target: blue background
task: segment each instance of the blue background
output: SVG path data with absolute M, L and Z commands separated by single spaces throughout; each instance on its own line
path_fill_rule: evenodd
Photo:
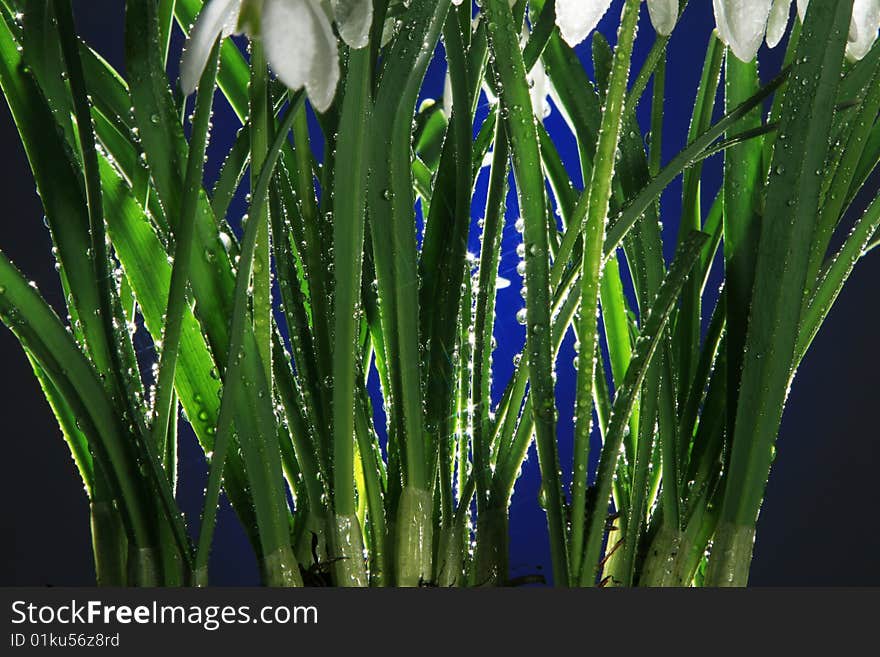
M 878 492 L 872 482 L 880 457 L 872 405 L 878 383 L 876 281 L 880 280 L 880 255 L 872 255 L 861 262 L 801 367 L 784 417 L 775 464 L 760 519 L 751 582 L 755 584 L 880 584 L 880 534 L 875 521 Z M 5 540 L 0 548 L 0 584 L 87 584 L 93 582 L 89 542 L 87 501 L 43 397 L 12 334 L 2 329 L 0 337 L 3 371 L 0 415 L 6 422 L 2 433 L 8 455 L 0 490 L 6 505 L 0 521 Z M 42 213 L 11 117 L 4 103 L 0 118 L 5 175 L 0 178 L 0 190 L 6 209 L 5 230 L 0 231 L 0 246 L 59 308 L 62 301 L 49 257 L 50 241 L 40 219 Z M 670 44 L 663 151 L 666 162 L 684 146 L 706 44 L 714 24 L 710 2 L 691 2 Z M 511 576 L 550 572 L 545 517 L 537 502 L 539 476 L 533 447 L 511 504 Z M 513 371 L 512 359 L 524 343 L 524 330 L 514 319 L 522 304 L 516 257 L 515 200 L 513 193 L 502 245 L 501 274 L 513 284 L 499 293 L 493 394 L 497 398 Z M 257 571 L 250 548 L 230 508 L 221 508 L 211 572 L 217 584 L 257 584 Z M 118 0 L 76 0 L 79 32 L 119 70 L 123 72 L 123 3 Z M 204 460 L 189 433 L 181 437 L 180 502 L 192 525 L 198 523 L 205 470 Z M 565 341 L 558 363 L 559 438 L 563 472 L 570 470 L 574 379 L 572 339 Z M 207 175 L 212 181 L 239 124 L 225 101 L 217 102 Z M 571 172 L 578 170 L 575 144 L 555 107 L 545 122 Z M 663 196 L 664 241 L 670 258 L 680 211 L 680 181 L 676 181 Z M 426 76 L 423 97 L 440 98 L 446 66 L 441 51 Z M 708 208 L 720 182 L 720 158 L 713 158 L 704 168 L 704 207 Z M 645 11 L 637 46 L 636 71 L 654 38 Z M 762 50 L 762 77 L 768 79 L 778 70 L 784 44 L 775 51 Z M 620 1 L 616 2 L 599 27 L 613 44 Z M 474 219 L 483 213 L 486 177 L 484 170 L 474 198 Z M 243 189 L 232 208 L 234 224 L 245 210 Z M 591 72 L 589 45 L 587 41 L 576 50 Z M 473 230 L 470 250 L 479 253 L 478 231 Z M 718 269 L 708 289 L 715 289 L 721 277 Z M 647 126 L 645 102 L 638 118 Z M 171 52 L 178 53 L 181 44 L 177 34 Z

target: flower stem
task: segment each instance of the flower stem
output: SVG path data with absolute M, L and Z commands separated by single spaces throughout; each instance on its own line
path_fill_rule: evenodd
M 272 308 L 268 205 L 263 203 L 260 209 L 252 208 L 248 220 L 258 222 L 252 279 L 253 293 L 253 322 L 258 351 L 262 360 L 266 378 L 271 388 L 272 374 Z M 260 40 L 253 40 L 251 46 L 250 114 L 249 118 L 251 145 L 251 188 L 255 188 L 267 154 L 270 131 L 270 122 L 273 118 L 268 93 L 268 73 L 263 44 Z
M 334 508 L 336 515 L 336 533 L 337 585 L 366 586 L 360 524 L 355 517 L 354 455 L 357 371 L 358 332 L 360 327 L 359 313 L 364 235 L 364 214 L 368 144 L 370 93 L 370 58 L 368 48 L 350 51 L 335 162 L 335 184 L 345 186 L 345 193 L 335 194 L 333 231 L 336 284 L 335 293 L 332 408 L 333 414 L 333 446 Z
M 596 350 L 599 285 L 601 277 L 606 224 L 612 190 L 615 156 L 619 142 L 630 64 L 637 28 L 640 0 L 626 0 L 619 30 L 600 127 L 595 159 L 589 186 L 589 204 L 582 228 L 584 239 L 581 280 L 581 297 L 579 314 L 577 320 L 581 356 L 578 361 L 577 394 L 575 409 L 576 418 L 574 443 L 575 467 L 572 488 L 572 529 L 571 542 L 573 573 L 580 572 L 584 543 L 587 476 L 585 464 L 589 450 L 589 442 L 592 425 L 592 392 L 595 364 L 592 356 Z
M 538 136 L 523 57 L 518 45 L 519 35 L 507 0 L 489 0 L 485 5 L 490 46 L 494 54 L 500 89 L 500 99 L 513 155 L 513 167 L 521 211 L 524 221 L 524 240 L 526 249 L 527 321 L 526 341 L 531 381 L 536 440 L 544 490 L 547 496 L 547 513 L 553 571 L 556 584 L 565 585 L 570 579 L 558 452 L 555 433 L 556 417 L 550 322 L 551 295 L 546 214 L 547 210 Z

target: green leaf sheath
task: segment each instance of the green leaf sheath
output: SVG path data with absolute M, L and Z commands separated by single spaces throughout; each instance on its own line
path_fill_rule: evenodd
M 819 210 L 820 180 L 829 146 L 829 137 L 853 0 L 832 0 L 811 8 L 801 37 L 790 82 L 785 91 L 780 127 L 774 151 L 759 245 L 731 455 L 720 522 L 706 578 L 707 585 L 744 586 L 747 581 L 755 526 L 772 460 L 772 452 L 787 395 L 802 306 L 805 287 L 813 230 Z

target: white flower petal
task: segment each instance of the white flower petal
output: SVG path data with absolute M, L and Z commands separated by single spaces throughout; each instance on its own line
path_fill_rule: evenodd
M 583 41 L 595 28 L 610 6 L 612 0 L 557 0 L 556 9 L 556 23 L 564 40 L 573 47 Z
M 722 42 L 726 44 L 729 43 L 729 29 L 727 23 L 727 19 L 722 0 L 713 0 L 714 11 L 718 35 Z
M 773 0 L 714 0 L 716 21 L 719 26 L 719 32 L 737 57 L 743 61 L 752 61 L 756 56 L 764 37 Z M 720 29 L 723 22 L 725 30 Z
M 227 36 L 234 30 L 241 4 L 241 0 L 210 0 L 203 8 L 199 14 L 189 36 L 182 56 L 180 68 L 180 86 L 186 96 L 195 91 L 215 41 L 219 35 Z
M 319 112 L 325 112 L 332 102 L 339 79 L 338 46 L 329 21 L 321 8 L 311 0 L 266 0 L 262 18 L 262 37 L 267 58 L 273 71 L 284 84 L 295 90 L 305 87 L 312 105 Z
M 372 0 L 332 0 L 332 7 L 340 35 L 347 45 L 355 49 L 359 49 L 368 45 L 373 13 L 373 5 Z
M 651 20 L 656 32 L 662 36 L 668 36 L 673 30 L 677 21 L 679 10 L 679 0 L 648 0 L 648 9 Z
M 870 51 L 877 39 L 880 28 L 880 0 L 855 0 L 853 11 L 853 22 L 855 30 L 851 29 L 850 36 L 846 51 L 847 56 L 853 60 L 860 60 Z
M 447 68 L 444 81 L 444 87 L 442 99 L 443 101 L 443 111 L 447 121 L 451 118 L 453 106 L 453 96 L 451 78 L 450 72 Z
M 791 6 L 791 0 L 774 0 L 768 21 L 766 38 L 766 42 L 769 48 L 775 48 L 781 41 L 786 31 L 789 21 Z
M 534 114 L 540 120 L 547 118 L 552 110 L 548 98 L 550 87 L 550 83 L 544 67 L 539 58 L 535 66 L 528 75 L 527 78 L 530 89 L 531 100 Z

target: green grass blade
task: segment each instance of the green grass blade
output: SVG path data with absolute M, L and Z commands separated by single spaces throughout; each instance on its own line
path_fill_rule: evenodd
M 676 361 L 680 381 L 692 380 L 699 353 L 702 314 L 701 303 L 702 277 L 692 277 L 685 286 L 680 308 L 675 323 L 674 339 L 677 353 Z M 724 58 L 724 48 L 718 36 L 713 31 L 708 45 L 702 74 L 696 96 L 687 142 L 692 143 L 710 127 Z M 683 171 L 682 214 L 679 228 L 680 240 L 692 230 L 703 230 L 703 213 L 701 207 L 701 186 L 702 164 L 697 163 Z M 683 402 L 681 390 L 679 401 Z
M 162 346 L 159 358 L 153 410 L 152 442 L 161 450 L 169 430 L 169 421 L 176 408 L 176 400 L 172 407 L 174 382 L 183 325 L 187 286 L 189 282 L 197 212 L 206 150 L 209 137 L 209 123 L 212 110 L 219 47 L 216 43 L 200 81 L 194 116 L 192 134 L 187 162 L 181 211 L 175 230 L 175 251 L 162 339 Z
M 112 485 L 117 492 L 130 536 L 137 547 L 148 550 L 155 547 L 155 532 L 151 515 L 159 510 L 153 504 L 153 497 L 138 469 L 133 447 L 96 372 L 51 309 L 4 255 L 0 253 L 0 315 L 22 344 L 35 359 L 74 412 L 84 434 L 94 439 L 90 446 L 106 471 L 112 475 Z
M 720 522 L 706 580 L 708 585 L 744 585 L 747 581 L 755 524 L 771 464 L 771 453 L 781 419 L 795 349 L 803 295 L 808 283 L 806 278 L 814 226 L 819 209 L 819 179 L 829 147 L 829 137 L 842 64 L 847 30 L 852 11 L 852 0 L 837 0 L 816 6 L 807 16 L 791 81 L 785 93 L 780 129 L 773 157 L 755 273 L 755 279 L 731 455 Z
M 876 197 L 864 214 L 860 218 L 842 246 L 823 270 L 815 289 L 810 296 L 805 308 L 795 352 L 793 371 L 797 368 L 848 278 L 858 261 L 863 255 L 880 227 L 880 197 Z
M 361 294 L 361 284 L 367 165 L 369 157 L 367 137 L 370 123 L 370 54 L 368 49 L 350 51 L 340 123 L 334 179 L 337 185 L 345 184 L 345 193 L 337 193 L 334 211 L 333 233 L 336 285 L 334 299 L 333 394 L 333 464 L 334 482 L 333 491 L 334 509 L 337 519 L 346 519 L 353 532 L 360 532 L 360 526 L 355 517 L 354 463 L 356 362 L 360 316 L 358 311 Z M 337 584 L 344 586 L 367 586 L 362 555 L 351 551 L 353 546 L 338 541 L 335 556 L 344 558 L 337 569 Z
M 725 296 L 727 324 L 727 370 L 729 378 L 727 385 L 728 433 L 732 436 L 742 366 L 760 232 L 759 204 L 763 189 L 763 144 L 759 138 L 728 149 L 724 156 L 723 191 L 723 215 L 725 278 Z M 760 87 L 757 63 L 743 63 L 729 52 L 726 59 L 725 86 L 725 111 L 731 111 L 756 93 Z M 737 126 L 737 130 L 758 129 L 762 123 L 760 108 L 754 108 Z M 687 431 L 690 418 L 683 415 L 683 428 Z M 693 384 L 690 389 L 691 395 L 697 390 Z M 688 400 L 693 404 L 697 401 L 692 397 Z
M 491 383 L 492 337 L 494 326 L 496 291 L 501 242 L 508 189 L 509 161 L 509 149 L 503 122 L 497 126 L 482 235 L 474 323 L 473 370 L 471 388 L 471 397 L 474 415 L 472 423 L 474 470 L 479 507 L 487 506 L 492 476 L 490 462 L 491 422 L 490 418 L 491 402 Z
M 873 64 L 873 70 L 862 88 L 858 90 L 858 104 L 842 135 L 839 156 L 830 179 L 819 218 L 813 245 L 807 280 L 815 280 L 825 259 L 826 253 L 834 231 L 838 225 L 851 198 L 849 193 L 855 180 L 855 175 L 880 109 L 880 48 L 875 48 L 869 56 L 859 64 Z
M 596 159 L 588 189 L 589 203 L 582 227 L 584 240 L 580 287 L 580 304 L 577 329 L 581 353 L 587 356 L 595 352 L 597 341 L 596 318 L 599 300 L 599 285 L 602 274 L 603 250 L 609 208 L 612 195 L 615 155 L 619 145 L 630 65 L 638 21 L 639 3 L 634 0 L 627 0 L 622 18 L 604 105 L 596 150 Z M 583 553 L 587 479 L 586 466 L 592 422 L 592 386 L 594 378 L 594 359 L 589 357 L 579 358 L 575 408 L 574 467 L 572 487 L 571 567 L 575 578 L 581 569 L 580 557 Z
M 61 0 L 54 3 L 62 52 L 70 86 L 84 170 L 86 198 L 89 216 L 90 251 L 98 290 L 100 315 L 103 319 L 104 331 L 108 344 L 119 343 L 120 332 L 113 327 L 121 318 L 121 307 L 114 306 L 114 292 L 111 288 L 105 234 L 100 171 L 84 77 L 70 4 Z M 139 410 L 129 392 L 124 373 L 137 364 L 133 357 L 125 364 L 119 349 L 109 348 L 110 361 L 120 401 L 127 405 L 127 414 L 131 420 L 167 515 L 180 556 L 187 564 L 191 558 L 188 536 L 175 502 L 168 477 L 162 469 L 158 454 L 162 453 L 168 426 L 162 429 L 161 440 L 152 443 L 147 439 L 146 430 L 139 416 Z M 126 332 L 125 338 L 130 339 Z
M 594 584 L 598 569 L 608 506 L 611 496 L 612 480 L 616 468 L 625 429 L 639 390 L 643 382 L 651 361 L 662 341 L 662 336 L 681 290 L 693 266 L 699 261 L 700 252 L 709 237 L 702 233 L 693 233 L 680 247 L 677 254 L 661 287 L 654 305 L 647 312 L 639 339 L 636 343 L 632 360 L 623 384 L 616 395 L 602 452 L 597 480 L 597 490 L 589 510 L 589 523 L 579 580 L 581 586 L 589 586 Z
M 418 0 L 411 3 L 401 19 L 401 28 L 409 38 L 395 40 L 386 55 L 386 62 L 375 98 L 373 115 L 394 118 L 387 130 L 375 131 L 371 151 L 372 170 L 368 197 L 373 254 L 377 277 L 384 345 L 384 361 L 389 371 L 393 438 L 400 446 L 403 458 L 404 492 L 398 509 L 396 558 L 397 584 L 411 586 L 431 577 L 430 554 L 429 486 L 432 478 L 428 466 L 422 407 L 419 326 L 418 273 L 416 239 L 412 226 L 414 195 L 411 174 L 411 123 L 420 86 L 431 58 L 450 4 L 448 0 L 436 2 Z
M 261 362 L 250 372 L 244 369 L 244 361 L 252 362 L 258 351 L 247 361 L 246 332 L 248 291 L 259 225 L 250 221 L 245 230 L 237 273 L 227 363 L 213 458 L 210 471 L 195 563 L 196 573 L 202 573 L 206 567 L 213 531 L 221 480 L 232 430 L 234 401 L 241 387 L 254 387 L 265 390 L 267 383 L 258 376 L 264 372 Z M 274 422 L 270 408 L 268 422 L 264 421 L 261 432 L 247 436 L 247 427 L 240 427 L 240 438 L 253 494 L 263 553 L 265 575 L 268 581 L 276 585 L 299 585 L 301 580 L 289 543 L 287 519 L 279 506 L 286 503 L 282 494 L 281 470 L 277 445 L 272 445 L 275 431 L 266 431 Z M 265 202 L 274 167 L 297 112 L 297 102 L 293 102 L 268 152 L 252 197 L 251 210 L 257 210 Z M 266 417 L 258 411 L 257 418 Z
M 155 187 L 170 219 L 175 220 L 180 214 L 186 158 L 186 144 L 182 127 L 166 76 L 158 45 L 159 29 L 155 3 L 150 0 L 126 0 L 125 62 L 131 100 L 139 136 Z
M 665 188 L 679 175 L 699 158 L 700 154 L 708 148 L 727 131 L 777 90 L 788 77 L 790 71 L 786 69 L 757 93 L 733 110 L 727 113 L 716 123 L 692 142 L 676 156 L 632 198 L 614 219 L 609 227 L 605 245 L 606 257 L 615 250 L 632 227 L 643 215 L 646 210 L 655 202 Z
M 488 34 L 499 77 L 500 97 L 510 143 L 521 213 L 525 222 L 524 239 L 526 252 L 527 318 L 527 347 L 539 459 L 542 475 L 542 486 L 548 501 L 547 513 L 551 545 L 551 554 L 555 581 L 561 584 L 568 582 L 568 561 L 558 454 L 555 434 L 556 414 L 553 384 L 549 302 L 550 296 L 549 248 L 546 221 L 547 209 L 543 181 L 533 174 L 541 168 L 539 143 L 522 55 L 519 49 L 517 30 L 507 3 L 502 0 L 490 0 L 484 8 L 488 21 Z
M 248 221 L 255 221 L 259 223 L 251 284 L 251 310 L 253 317 L 253 331 L 264 372 L 270 388 L 272 387 L 272 280 L 269 235 L 269 203 L 263 203 L 258 214 L 248 213 Z M 251 44 L 251 75 L 249 89 L 249 119 L 251 188 L 255 189 L 258 176 L 262 168 L 274 119 L 269 98 L 268 85 L 268 72 L 263 43 L 255 39 Z
M 441 442 L 447 444 L 452 434 L 456 375 L 451 357 L 458 339 L 459 314 L 462 303 L 462 284 L 466 267 L 468 232 L 470 227 L 472 178 L 471 173 L 473 106 L 466 49 L 466 43 L 470 30 L 470 20 L 462 22 L 464 10 L 454 9 L 449 11 L 443 31 L 453 94 L 453 108 L 450 127 L 441 157 L 440 167 L 431 200 L 431 213 L 428 217 L 420 258 L 420 276 L 422 284 L 419 303 L 421 309 L 431 309 L 420 314 L 420 334 L 427 353 L 423 375 L 426 381 L 425 404 L 425 427 L 428 441 L 429 469 L 435 470 L 437 456 L 444 475 L 441 480 L 440 495 L 444 524 L 451 520 L 453 505 L 451 483 L 445 476 L 450 467 L 449 450 L 438 447 Z
M 164 325 L 163 317 L 167 309 L 171 275 L 165 248 L 126 184 L 110 164 L 102 160 L 101 168 L 108 232 L 122 266 L 133 289 L 148 332 L 156 339 L 160 339 Z M 175 388 L 190 424 L 206 454 L 213 452 L 219 408 L 220 376 L 200 324 L 187 306 L 182 321 L 178 366 L 174 380 Z M 225 474 L 225 489 L 246 531 L 250 532 L 255 523 L 243 465 L 239 455 L 235 453 L 227 464 Z

